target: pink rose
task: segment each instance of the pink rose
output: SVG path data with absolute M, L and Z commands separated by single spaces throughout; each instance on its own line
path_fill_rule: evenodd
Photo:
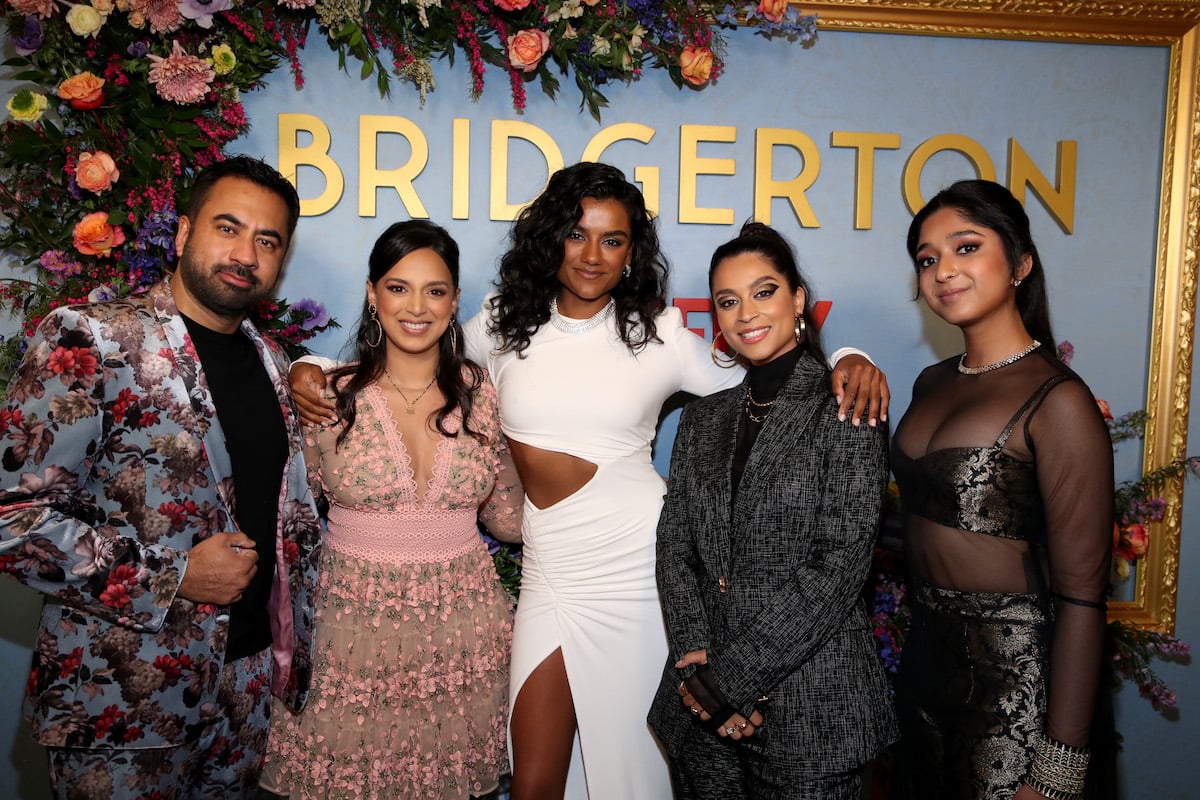
M 714 56 L 712 50 L 706 47 L 699 47 L 690 44 L 680 53 L 679 64 L 684 80 L 693 85 L 700 86 L 707 82 L 710 78 Z
M 76 167 L 76 181 L 79 187 L 88 191 L 98 194 L 111 188 L 112 184 L 119 178 L 120 174 L 113 160 L 107 153 L 100 151 L 94 153 L 86 152 L 81 152 Z
M 104 101 L 103 87 L 105 80 L 86 70 L 62 81 L 57 88 L 57 93 L 59 97 L 65 100 L 76 110 L 89 110 L 99 107 Z
M 112 248 L 125 242 L 125 235 L 119 226 L 113 226 L 108 223 L 108 212 L 99 211 L 88 214 L 74 227 L 74 245 L 78 251 L 86 255 L 107 255 Z
M 508 37 L 508 58 L 512 67 L 528 73 L 535 71 L 538 65 L 550 47 L 550 41 L 548 36 L 544 31 L 533 29 L 526 29 Z
M 531 0 L 496 0 L 495 5 L 505 11 L 515 11 L 524 9 L 530 4 Z
M 757 10 L 761 14 L 767 19 L 773 22 L 780 22 L 786 13 L 789 4 L 789 0 L 760 0 Z

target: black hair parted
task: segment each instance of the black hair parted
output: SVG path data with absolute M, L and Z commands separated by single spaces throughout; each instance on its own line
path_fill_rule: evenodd
M 461 409 L 462 430 L 482 442 L 484 436 L 471 428 L 474 395 L 486 379 L 483 369 L 464 356 L 464 332 L 455 316 L 439 340 L 439 356 L 435 380 L 446 401 L 436 412 L 435 426 L 443 436 L 455 436 L 445 426 L 446 419 L 457 409 Z M 368 260 L 368 280 L 374 285 L 405 257 L 415 251 L 428 248 L 437 254 L 448 268 L 454 289 L 459 289 L 459 246 L 445 229 L 425 219 L 393 223 L 376 241 Z M 330 379 L 335 392 L 338 417 L 346 422 L 337 439 L 338 447 L 343 443 L 356 419 L 356 397 L 363 389 L 382 375 L 386 366 L 387 350 L 386 341 L 373 346 L 368 341 L 375 337 L 378 323 L 371 320 L 369 299 L 365 298 L 353 341 L 356 353 L 356 360 L 334 371 Z
M 1016 303 L 1026 330 L 1034 339 L 1053 346 L 1055 341 L 1052 331 L 1044 268 L 1032 237 L 1028 215 L 1021 204 L 1006 187 L 993 181 L 973 179 L 959 181 L 940 191 L 914 216 L 907 234 L 907 252 L 919 274 L 920 268 L 916 263 L 922 226 L 933 213 L 945 208 L 955 209 L 964 219 L 993 231 L 1001 240 L 1010 270 L 1015 271 L 1027 255 L 1031 259 L 1031 269 L 1016 289 Z
M 544 191 L 520 213 L 509 233 L 509 249 L 501 256 L 496 295 L 492 302 L 489 331 L 498 341 L 498 351 L 524 354 L 534 333 L 550 320 L 550 304 L 559 291 L 558 272 L 563 262 L 565 240 L 583 215 L 583 199 L 620 201 L 628 214 L 631 235 L 630 274 L 622 278 L 612 293 L 619 336 L 635 352 L 651 341 L 658 341 L 655 318 L 664 308 L 669 267 L 658 238 L 655 219 L 648 212 L 642 192 L 612 165 L 584 161 L 553 173 Z
M 760 256 L 771 264 L 784 280 L 792 294 L 798 289 L 802 289 L 805 294 L 803 316 L 805 323 L 805 333 L 802 348 L 823 364 L 827 363 L 821 340 L 820 329 L 814 314 L 814 293 L 810 282 L 800 269 L 793 249 L 784 237 L 772 227 L 752 219 L 744 223 L 737 237 L 722 244 L 715 250 L 711 259 L 708 275 L 710 294 L 713 288 L 713 278 L 722 261 L 747 253 L 752 253 Z

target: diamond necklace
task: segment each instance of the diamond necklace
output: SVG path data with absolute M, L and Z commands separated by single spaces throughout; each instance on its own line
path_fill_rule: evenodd
M 1041 344 L 1036 338 L 1030 345 L 1018 352 L 1009 356 L 1002 360 L 993 363 L 975 367 L 969 367 L 964 364 L 965 358 L 965 352 L 960 358 L 958 365 L 958 371 L 963 374 L 974 375 L 989 372 L 1012 364 L 1039 348 Z
M 385 375 L 392 386 L 400 395 L 405 403 L 404 409 L 406 414 L 410 415 L 414 414 L 416 405 L 425 395 L 433 385 L 436 379 L 436 373 L 429 383 L 414 400 L 410 401 L 404 393 L 390 376 L 390 372 L 385 368 Z
M 579 335 L 587 332 L 606 322 L 608 318 L 612 316 L 615 311 L 615 303 L 611 297 L 605 307 L 594 315 L 586 319 L 579 320 L 565 317 L 560 314 L 558 310 L 557 298 L 552 298 L 550 302 L 550 322 L 558 330 L 571 335 Z

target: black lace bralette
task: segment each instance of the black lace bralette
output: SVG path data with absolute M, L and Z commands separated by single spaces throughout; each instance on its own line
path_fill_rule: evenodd
M 1003 451 L 1004 445 L 1024 415 L 1041 401 L 1048 391 L 1069 376 L 1055 375 L 1042 384 L 1009 421 L 994 444 L 989 447 L 960 447 L 937 450 L 915 459 L 909 457 L 897 446 L 893 446 L 892 467 L 900 487 L 904 510 L 950 528 L 1004 538 L 1038 542 L 1044 541 L 1044 509 L 1038 485 L 1035 464 L 1032 460 L 1023 460 Z

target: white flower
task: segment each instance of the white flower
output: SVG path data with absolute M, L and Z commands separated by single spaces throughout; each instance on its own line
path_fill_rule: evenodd
M 82 5 L 72 4 L 65 17 L 66 22 L 74 34 L 81 37 L 96 36 L 106 19 L 97 9 L 90 5 Z
M 611 50 L 611 43 L 603 37 L 599 36 L 593 36 L 592 43 L 592 52 L 596 55 L 600 56 L 609 54 Z

